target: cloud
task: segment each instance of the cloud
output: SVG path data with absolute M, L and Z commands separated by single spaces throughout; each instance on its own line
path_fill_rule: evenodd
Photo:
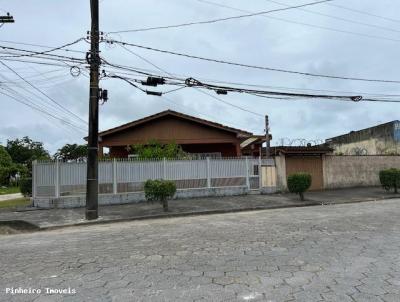
M 270 67 L 343 76 L 396 79 L 400 64 L 398 58 L 396 42 L 369 38 L 362 36 L 323 30 L 259 16 L 205 25 L 184 28 L 112 35 L 119 39 L 180 52 Z M 274 142 L 283 137 L 321 139 L 399 118 L 397 104 L 373 103 L 349 103 L 321 100 L 304 100 L 298 101 L 268 100 L 242 94 L 229 94 L 219 98 L 263 115 L 269 115 Z M 102 80 L 101 87 L 109 90 L 110 101 L 100 107 L 100 129 L 104 130 L 169 108 L 260 134 L 264 132 L 264 119 L 229 106 L 197 91 L 188 88 L 165 95 L 167 99 L 148 96 L 119 80 Z M 235 67 L 194 60 L 132 48 L 132 50 L 163 69 L 187 77 L 203 78 L 229 82 L 240 82 L 268 86 L 270 90 L 306 89 L 333 90 L 352 92 L 400 94 L 400 86 L 380 83 L 368 83 L 316 78 Z M 8 40 L 57 46 L 85 35 L 90 26 L 89 1 L 74 0 L 68 1 L 30 1 L 16 0 L 3 3 L 2 9 L 9 11 L 15 16 L 16 23 L 1 27 L 2 40 Z M 103 31 L 148 27 L 209 19 L 240 14 L 232 10 L 205 4 L 199 1 L 163 1 L 153 0 L 139 3 L 119 0 L 101 2 L 100 24 Z M 0 94 L 3 108 L 0 112 L 0 140 L 3 144 L 8 139 L 28 135 L 34 139 L 43 141 L 52 153 L 66 143 L 82 142 L 83 133 L 72 130 L 68 126 L 34 111 Z M 52 80 L 50 75 L 31 79 L 52 98 L 86 121 L 88 112 L 89 79 L 82 75 L 78 78 L 72 78 L 67 67 L 61 80 Z M 296 10 L 290 10 L 274 15 L 281 18 L 370 35 L 386 37 L 396 39 L 395 33 L 327 18 Z M 153 70 L 157 75 L 161 71 L 119 47 L 108 48 L 102 44 L 101 55 L 110 62 Z M 322 4 L 308 9 L 357 21 L 395 29 L 397 24 Z M 397 19 L 395 14 L 400 8 L 400 4 L 389 0 L 370 2 L 355 0 L 348 6 Z M 42 96 L 36 97 L 32 95 L 32 89 L 23 84 L 14 87 L 18 92 L 30 97 L 38 104 L 45 104 L 65 120 L 80 123 L 69 114 L 60 112 L 59 107 Z M 235 6 L 251 11 L 258 11 L 278 7 L 266 1 L 237 2 L 218 0 L 222 4 Z M 35 75 L 25 63 L 8 63 L 25 77 Z M 90 45 L 83 42 L 71 48 L 87 51 Z M 34 66 L 39 71 L 50 71 L 52 67 Z M 85 53 L 64 53 L 84 58 Z M 167 91 L 170 87 L 158 87 L 153 90 Z M 12 74 L 0 70 L 2 74 L 12 78 Z

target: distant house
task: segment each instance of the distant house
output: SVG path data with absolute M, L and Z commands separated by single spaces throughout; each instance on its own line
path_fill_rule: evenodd
M 109 148 L 110 157 L 128 157 L 131 153 L 131 146 L 137 144 L 146 144 L 151 140 L 155 140 L 163 144 L 174 142 L 180 145 L 184 151 L 200 157 L 233 157 L 246 155 L 251 156 L 259 156 L 262 143 L 265 142 L 265 137 L 254 135 L 247 131 L 234 128 L 174 111 L 167 110 L 99 133 L 99 137 L 100 157 L 103 153 L 103 147 Z
M 327 139 L 326 143 L 335 150 L 335 154 L 352 155 L 385 155 L 400 154 L 400 120 L 396 120 L 372 127 L 357 131 L 351 131 L 350 133 Z

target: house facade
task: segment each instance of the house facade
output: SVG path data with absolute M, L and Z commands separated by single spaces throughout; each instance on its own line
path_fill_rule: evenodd
M 261 136 L 256 136 L 247 131 L 226 126 L 213 122 L 170 110 L 161 112 L 99 133 L 99 144 L 100 156 L 102 156 L 104 147 L 109 148 L 110 157 L 119 158 L 125 158 L 132 154 L 131 145 L 145 144 L 152 140 L 165 144 L 173 142 L 181 146 L 185 152 L 202 157 L 235 157 L 245 155 L 258 157 L 262 143 L 266 140 Z

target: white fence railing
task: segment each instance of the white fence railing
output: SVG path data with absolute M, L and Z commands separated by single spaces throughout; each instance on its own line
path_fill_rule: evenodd
M 149 179 L 163 179 L 172 180 L 176 183 L 177 189 L 189 189 L 243 186 L 252 189 L 259 189 L 261 181 L 259 175 L 261 165 L 274 165 L 274 160 L 257 158 L 242 158 L 214 159 L 209 158 L 198 160 L 154 160 L 148 161 L 125 159 L 115 159 L 99 162 L 99 194 L 114 194 L 136 192 L 142 192 L 145 181 Z M 85 194 L 86 186 L 86 171 L 87 167 L 85 162 L 72 162 L 53 161 L 49 162 L 33 162 L 33 197 L 52 197 L 73 196 Z

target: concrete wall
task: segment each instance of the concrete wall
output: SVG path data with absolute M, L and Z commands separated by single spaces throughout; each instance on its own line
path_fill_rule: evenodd
M 276 186 L 278 191 L 286 191 L 287 189 L 286 163 L 286 159 L 284 155 L 280 155 L 275 157 L 276 170 L 277 178 Z
M 383 169 L 392 168 L 400 168 L 400 156 L 343 156 L 325 155 L 323 161 L 324 185 L 325 188 L 340 188 L 360 186 L 376 186 L 380 185 L 379 178 L 379 171 Z
M 202 197 L 243 195 L 249 192 L 248 188 L 243 186 L 239 186 L 237 187 L 209 188 L 178 190 L 177 191 L 174 199 L 178 199 Z M 72 196 L 56 198 L 52 197 L 38 197 L 33 200 L 33 206 L 40 208 L 70 208 L 85 207 L 86 199 L 83 194 L 82 196 Z M 145 197 L 144 192 L 137 192 L 139 193 L 103 194 L 99 194 L 99 205 L 112 205 L 134 203 L 145 202 Z
M 379 139 L 375 138 L 369 138 L 371 139 L 354 142 L 339 144 L 332 144 L 335 154 L 352 155 L 383 155 L 400 154 L 400 142 L 392 140 Z

